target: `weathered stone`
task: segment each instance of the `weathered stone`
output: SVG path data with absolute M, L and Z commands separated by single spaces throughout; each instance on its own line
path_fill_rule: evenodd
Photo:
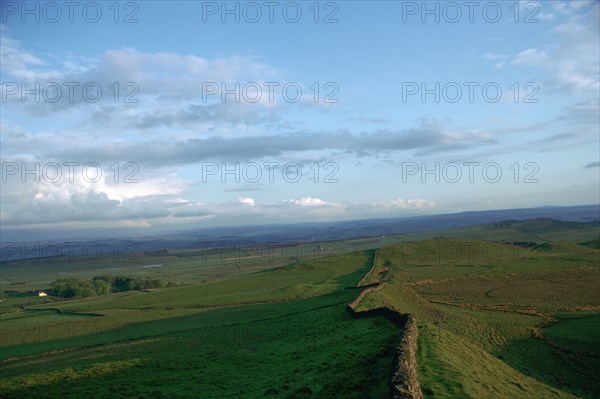
M 423 397 L 418 378 L 418 371 L 416 358 L 418 329 L 416 319 L 411 313 L 406 318 L 406 322 L 404 325 L 404 330 L 396 349 L 396 359 L 392 373 L 391 379 L 392 385 L 392 391 L 389 398 L 396 399 L 423 399 Z
M 418 331 L 416 319 L 414 315 L 410 314 L 403 314 L 387 307 L 383 307 L 362 311 L 356 311 L 352 305 L 348 305 L 347 310 L 354 317 L 359 318 L 379 316 L 384 316 L 403 329 L 403 332 L 396 346 L 392 373 L 390 377 L 391 386 L 390 399 L 423 399 L 423 397 L 418 378 L 418 370 L 416 358 Z

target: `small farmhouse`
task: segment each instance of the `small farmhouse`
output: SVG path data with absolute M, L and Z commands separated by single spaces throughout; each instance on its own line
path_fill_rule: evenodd
M 37 294 L 38 297 L 46 297 L 47 295 L 47 293 L 43 291 L 38 291 Z

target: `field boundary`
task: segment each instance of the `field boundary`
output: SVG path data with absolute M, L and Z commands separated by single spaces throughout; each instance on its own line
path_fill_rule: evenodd
M 361 302 L 366 295 L 382 288 L 383 284 L 378 282 L 362 286 L 363 281 L 376 269 L 378 249 L 374 256 L 372 267 L 354 288 L 358 289 L 365 288 L 346 308 L 349 314 L 355 318 L 364 318 L 381 316 L 386 318 L 400 328 L 402 332 L 396 345 L 390 381 L 390 391 L 388 397 L 392 399 L 424 399 L 418 377 L 418 367 L 416 359 L 418 332 L 416 317 L 412 314 L 405 314 L 386 306 L 361 311 L 357 310 Z
M 403 330 L 396 345 L 390 382 L 391 390 L 389 396 L 390 399 L 423 399 L 423 397 L 418 377 L 418 367 L 416 358 L 418 331 L 416 317 L 412 314 L 404 314 L 387 307 L 382 307 L 361 311 L 356 311 L 350 303 L 346 308 L 351 315 L 356 318 L 364 318 L 382 316 L 390 320 Z
M 371 274 L 375 269 L 377 264 L 377 258 L 380 251 L 379 248 L 375 253 L 373 259 L 373 263 L 370 269 L 361 279 L 356 285 L 356 288 L 362 288 L 364 280 L 366 280 Z M 374 283 L 366 286 L 364 287 L 371 286 L 374 284 L 380 284 L 378 283 Z

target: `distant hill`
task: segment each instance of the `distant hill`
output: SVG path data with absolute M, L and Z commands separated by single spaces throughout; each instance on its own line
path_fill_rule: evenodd
M 124 238 L 122 242 L 139 251 L 158 251 L 191 248 L 207 248 L 213 245 L 237 245 L 288 244 L 306 242 L 321 242 L 347 240 L 365 237 L 441 231 L 472 226 L 490 224 L 502 224 L 493 228 L 493 234 L 487 231 L 494 226 L 487 226 L 476 231 L 469 230 L 472 234 L 486 233 L 475 239 L 503 239 L 520 240 L 518 232 L 528 236 L 535 232 L 553 233 L 560 235 L 562 231 L 579 228 L 581 223 L 588 223 L 588 228 L 593 228 L 593 222 L 600 223 L 600 205 L 582 205 L 584 206 L 548 207 L 468 212 L 399 218 L 375 219 L 336 222 L 239 226 L 197 229 L 178 232 L 166 235 Z M 110 248 L 116 248 L 120 241 L 113 237 L 109 239 L 94 241 Z M 4 243 L 0 255 L 2 261 L 11 260 L 19 254 L 7 257 Z M 61 243 L 58 239 L 53 243 Z M 461 234 L 469 232 L 462 230 Z
M 187 231 L 173 235 L 179 237 L 195 237 L 200 240 L 217 239 L 223 242 L 232 241 L 273 242 L 294 242 L 339 240 L 387 234 L 399 234 L 403 233 L 442 230 L 458 227 L 504 221 L 515 222 L 521 220 L 535 219 L 580 222 L 600 221 L 600 205 L 584 205 L 585 206 L 553 207 L 548 207 L 502 210 L 468 212 L 399 218 L 375 219 L 337 222 L 229 227 L 200 229 Z

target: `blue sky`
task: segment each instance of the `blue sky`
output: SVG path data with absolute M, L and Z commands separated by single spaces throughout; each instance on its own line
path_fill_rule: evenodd
M 169 230 L 222 225 L 395 217 L 474 210 L 599 203 L 599 2 L 591 1 L 411 2 L 407 1 L 275 2 L 204 2 L 200 1 L 80 2 L 71 10 L 68 2 L 30 2 L 2 2 L 1 87 L 2 230 L 7 231 L 111 231 L 139 235 Z

